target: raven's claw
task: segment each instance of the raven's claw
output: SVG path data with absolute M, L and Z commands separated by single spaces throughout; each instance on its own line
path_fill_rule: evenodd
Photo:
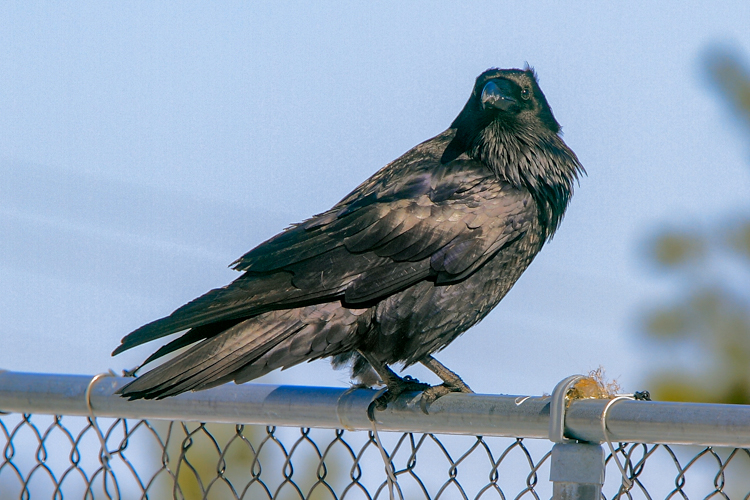
M 473 391 L 465 385 L 461 386 L 448 384 L 447 382 L 439 385 L 429 387 L 423 391 L 420 400 L 420 407 L 425 414 L 428 414 L 428 409 L 431 404 L 439 398 L 452 392 L 473 393 Z
M 413 392 L 424 391 L 430 389 L 429 384 L 423 383 L 416 379 L 408 375 L 398 379 L 388 387 L 388 390 L 374 401 L 374 408 L 379 411 L 385 410 L 388 404 L 394 401 L 404 392 Z

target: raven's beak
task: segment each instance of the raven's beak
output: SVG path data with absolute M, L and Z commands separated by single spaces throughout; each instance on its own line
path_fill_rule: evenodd
M 487 107 L 492 107 L 503 111 L 507 111 L 515 105 L 517 101 L 512 97 L 512 90 L 511 83 L 504 80 L 492 80 L 485 85 L 482 92 L 481 99 L 483 109 L 487 109 Z

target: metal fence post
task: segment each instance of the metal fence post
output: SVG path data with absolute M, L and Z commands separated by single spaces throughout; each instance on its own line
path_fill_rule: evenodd
M 552 450 L 550 470 L 550 479 L 553 483 L 553 500 L 599 500 L 601 496 L 601 491 L 604 480 L 604 452 L 602 446 L 597 444 L 572 442 L 570 443 L 556 443 Z
M 579 442 L 565 438 L 565 415 L 567 407 L 566 395 L 569 389 L 584 376 L 576 375 L 566 378 L 557 384 L 551 396 L 550 409 L 549 439 L 555 443 L 551 452 L 550 479 L 553 483 L 553 500 L 599 500 L 601 496 L 601 491 L 604 481 L 604 451 L 600 444 Z

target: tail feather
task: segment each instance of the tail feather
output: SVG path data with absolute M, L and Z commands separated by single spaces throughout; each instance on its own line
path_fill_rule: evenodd
M 183 335 L 175 339 L 161 347 L 151 355 L 142 363 L 141 367 L 146 365 L 164 356 L 177 350 L 205 339 L 213 337 L 241 322 L 242 318 L 237 320 L 231 320 L 221 321 L 193 328 Z
M 276 322 L 258 325 L 258 317 L 244 321 L 213 337 L 194 346 L 185 352 L 141 376 L 118 391 L 122 395 L 131 399 L 159 399 L 195 389 L 212 380 L 226 376 L 261 356 L 280 342 L 304 326 L 298 322 Z
M 246 273 L 228 286 L 212 290 L 177 309 L 170 315 L 147 324 L 135 330 L 123 338 L 120 345 L 111 354 L 116 355 L 126 350 L 171 334 L 190 329 L 198 328 L 218 322 L 237 322 L 275 310 L 296 308 L 311 303 L 319 303 L 339 297 L 346 284 L 337 283 L 305 289 L 292 284 L 292 272 L 281 271 L 268 275 L 257 275 Z
M 288 290 L 291 286 L 291 274 L 281 272 L 276 274 L 260 278 L 246 274 L 228 286 L 212 290 L 175 310 L 172 314 L 144 325 L 125 336 L 112 354 L 116 355 L 124 351 L 137 346 L 177 332 L 221 321 L 241 320 L 265 312 L 262 306 L 264 297 L 280 290 Z M 247 293 L 250 285 L 256 288 L 255 293 Z
M 117 392 L 130 399 L 161 399 L 188 391 L 208 388 L 233 380 L 239 383 L 254 379 L 277 368 L 287 368 L 304 361 L 335 355 L 355 348 L 358 319 L 366 310 L 354 310 L 346 308 L 336 302 L 286 310 L 269 312 L 234 324 L 226 330 L 203 341 L 124 386 Z M 157 357 L 197 340 L 208 331 L 197 328 L 184 336 L 193 336 L 181 342 L 182 337 L 166 345 L 149 359 Z

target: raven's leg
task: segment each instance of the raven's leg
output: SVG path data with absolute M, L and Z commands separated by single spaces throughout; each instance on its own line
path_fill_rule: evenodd
M 452 392 L 474 393 L 469 386 L 454 372 L 449 369 L 440 362 L 428 354 L 420 360 L 421 363 L 432 371 L 441 378 L 446 386 L 452 389 Z
M 432 386 L 424 390 L 420 401 L 420 405 L 423 411 L 427 414 L 427 407 L 440 397 L 452 392 L 473 393 L 471 389 L 459 376 L 437 360 L 428 354 L 419 361 L 442 379 L 444 383 L 440 385 Z
M 410 376 L 400 377 L 384 363 L 379 362 L 367 353 L 362 351 L 358 351 L 370 364 L 387 387 L 387 391 L 375 400 L 375 408 L 379 410 L 384 410 L 390 402 L 394 401 L 398 396 L 404 392 L 415 391 L 423 391 L 430 388 L 429 384 L 422 383 Z

